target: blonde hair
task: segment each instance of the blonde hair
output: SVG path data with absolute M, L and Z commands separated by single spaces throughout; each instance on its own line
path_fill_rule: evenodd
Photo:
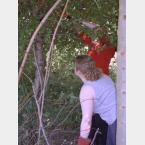
M 77 71 L 78 69 L 84 76 L 87 80 L 92 80 L 90 81 L 96 80 L 100 78 L 102 74 L 102 71 L 98 68 L 97 68 L 95 63 L 92 58 L 86 55 L 79 55 L 81 56 L 77 56 L 75 62 L 75 66 Z

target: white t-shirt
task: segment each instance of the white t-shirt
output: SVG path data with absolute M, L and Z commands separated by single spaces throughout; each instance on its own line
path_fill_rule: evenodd
M 80 94 L 80 100 L 82 112 L 82 118 L 80 130 L 80 136 L 87 138 L 89 134 L 91 128 L 91 124 L 92 118 L 93 113 L 98 113 L 104 121 L 105 120 L 109 125 L 112 124 L 116 119 L 116 90 L 115 85 L 111 78 L 108 76 L 104 74 L 101 78 L 95 81 L 85 81 L 81 89 Z

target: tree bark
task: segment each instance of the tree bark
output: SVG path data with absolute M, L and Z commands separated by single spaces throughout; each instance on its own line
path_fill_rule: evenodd
M 118 30 L 118 40 L 117 57 L 117 64 L 118 68 L 117 73 L 117 129 L 116 144 L 119 145 L 126 145 L 126 1 L 124 0 L 119 0 L 119 13 Z
M 45 65 L 45 58 L 44 60 L 45 56 L 43 54 L 43 48 L 42 44 L 43 45 L 42 39 L 38 34 L 36 37 L 34 48 L 35 47 L 33 50 L 35 62 L 34 61 L 36 69 L 35 72 L 35 77 L 34 82 L 33 86 L 34 84 L 35 93 L 37 97 L 38 101 L 39 100 L 41 99 L 38 97 L 42 96 L 40 94 L 42 90 L 44 81 Z
M 48 145 L 49 145 L 49 144 L 45 130 L 43 124 L 42 117 L 42 113 L 44 112 L 41 112 L 42 108 L 42 105 L 44 100 L 42 100 L 42 96 L 41 93 L 43 89 L 44 79 L 45 66 L 45 62 L 44 58 L 45 58 L 43 54 L 43 44 L 42 39 L 38 34 L 36 37 L 34 48 L 35 47 L 33 50 L 34 56 L 34 60 L 36 61 L 34 61 L 36 69 L 35 72 L 35 77 L 34 82 L 32 88 L 33 88 L 33 92 L 37 108 L 38 112 L 39 122 L 39 128 L 37 144 L 39 145 L 40 142 L 41 132 L 42 131 L 44 138 L 47 144 Z

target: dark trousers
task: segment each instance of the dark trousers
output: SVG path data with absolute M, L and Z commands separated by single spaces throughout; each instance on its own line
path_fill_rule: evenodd
M 107 138 L 106 145 L 116 145 L 116 130 L 117 124 L 117 120 L 114 120 L 116 121 L 112 124 L 108 126 Z
M 107 135 L 108 128 L 108 124 L 103 120 L 101 118 L 99 114 L 94 114 L 92 118 L 92 124 L 90 132 L 88 138 L 92 140 L 93 140 L 95 134 L 97 129 L 99 128 L 99 132 L 97 134 L 95 138 L 94 143 L 93 145 L 106 145 Z

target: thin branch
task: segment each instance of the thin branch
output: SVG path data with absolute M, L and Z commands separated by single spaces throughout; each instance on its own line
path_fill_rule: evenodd
M 58 124 L 57 127 L 62 125 L 68 118 L 73 112 L 79 104 L 78 102 L 69 112 L 68 114 L 63 121 Z
M 19 70 L 18 79 L 18 84 L 20 81 L 21 77 L 23 73 L 23 71 L 26 61 L 28 57 L 28 55 L 31 49 L 32 43 L 33 45 L 34 40 L 40 29 L 44 24 L 45 23 L 47 19 L 53 11 L 61 1 L 62 0 L 57 0 L 53 6 L 48 11 L 39 24 L 36 28 L 32 36 L 26 49 L 26 51 L 21 65 Z
M 41 111 L 37 98 L 34 87 L 33 86 L 33 82 L 31 78 L 24 73 L 24 74 L 28 80 L 29 80 L 32 85 L 32 89 L 33 91 L 34 97 L 36 104 L 38 112 L 39 122 L 39 130 L 42 130 L 43 135 L 45 140 L 47 144 L 48 145 L 50 145 L 47 139 L 47 138 L 44 127 L 43 128 L 43 124 L 41 115 Z M 39 141 L 40 140 L 36 141 L 39 142 Z M 40 139 L 39 137 L 38 139 Z
M 93 145 L 94 142 L 97 134 L 99 133 L 99 129 L 98 127 L 93 138 L 93 140 L 92 140 L 90 145 Z
M 100 6 L 99 6 L 97 1 L 95 0 L 94 1 L 98 9 L 99 10 L 100 10 Z
M 32 91 L 30 92 L 26 95 L 21 98 L 23 98 L 25 99 L 21 99 L 19 102 L 18 109 L 18 114 L 22 111 L 25 106 L 26 104 L 27 106 L 27 104 L 30 100 L 32 97 L 31 98 L 32 95 Z
M 26 99 L 28 100 L 23 100 L 25 101 L 21 103 L 18 107 L 18 113 L 19 115 L 24 108 L 31 100 L 32 98 L 30 94 L 28 95 L 30 96 L 26 96 L 27 98 Z
M 62 121 L 51 131 L 50 136 L 51 136 L 56 129 L 58 127 L 62 125 L 68 118 L 71 114 L 71 112 L 72 114 L 75 109 L 79 104 L 78 102 L 69 112 L 68 114 L 63 121 Z
M 41 112 L 40 109 L 41 111 L 40 106 L 38 102 L 37 97 L 38 96 L 36 96 L 34 87 L 32 86 L 33 91 L 36 104 L 38 112 L 39 122 L 39 131 L 41 129 L 45 140 L 47 144 L 48 145 L 50 145 L 47 138 L 45 130 L 43 126 L 43 124 L 41 116 Z M 38 142 L 39 145 L 39 139 L 40 139 L 39 137 L 37 142 Z
M 54 125 L 57 120 L 62 112 L 63 112 L 66 107 L 65 104 L 60 110 L 56 116 L 54 120 L 50 126 Z
M 28 79 L 31 84 L 33 84 L 33 82 L 31 78 L 25 73 L 23 71 L 24 76 Z

